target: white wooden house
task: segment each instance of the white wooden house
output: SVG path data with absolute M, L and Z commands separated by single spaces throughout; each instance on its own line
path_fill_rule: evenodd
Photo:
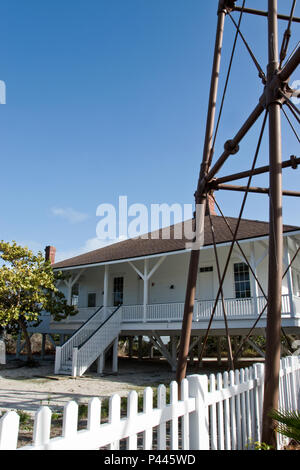
M 148 337 L 153 345 L 164 355 L 174 369 L 176 362 L 176 342 L 180 336 L 183 312 L 189 257 L 185 238 L 174 239 L 176 226 L 170 227 L 170 239 L 164 237 L 167 229 L 159 230 L 159 239 L 134 238 L 117 243 L 56 263 L 54 261 L 55 247 L 48 247 L 47 256 L 51 258 L 54 269 L 66 271 L 70 278 L 59 285 L 70 303 L 77 306 L 79 314 L 60 322 L 50 321 L 46 315 L 43 332 L 54 332 L 70 338 L 56 350 L 56 372 L 80 375 L 97 359 L 99 373 L 103 368 L 105 350 L 113 345 L 114 354 L 113 369 L 117 371 L 117 349 L 119 337 Z M 268 259 L 268 243 L 269 225 L 265 222 L 242 219 L 238 233 L 239 247 L 235 245 L 223 288 L 230 335 L 246 335 L 266 304 Z M 209 220 L 206 215 L 204 245 L 201 250 L 192 335 L 195 341 L 205 334 L 219 285 Z M 287 334 L 300 335 L 300 256 L 298 256 L 282 281 L 282 326 Z M 212 215 L 222 272 L 232 240 L 232 234 L 221 216 Z M 288 266 L 300 243 L 300 227 L 284 226 L 284 265 Z M 216 336 L 225 335 L 223 311 L 220 298 L 211 328 L 211 334 Z M 263 335 L 266 324 L 266 310 L 254 329 L 253 335 Z M 233 232 L 238 219 L 228 217 L 227 219 Z M 250 265 L 259 282 L 254 277 L 243 257 L 240 248 L 246 255 Z M 161 337 L 169 336 L 171 347 L 167 349 Z

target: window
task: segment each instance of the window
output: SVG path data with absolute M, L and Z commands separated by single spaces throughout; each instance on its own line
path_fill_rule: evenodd
M 96 307 L 96 293 L 89 293 L 88 296 L 88 307 Z
M 79 291 L 79 285 L 80 284 L 76 283 L 72 286 L 71 297 L 71 305 L 76 306 L 78 305 Z
M 213 272 L 213 267 L 211 266 L 207 267 L 201 267 L 199 271 L 200 273 L 207 272 Z
M 235 293 L 235 297 L 238 298 L 244 298 L 251 297 L 251 295 L 249 269 L 248 265 L 244 263 L 235 263 L 234 266 L 234 273 Z
M 124 278 L 122 277 L 116 277 L 114 278 L 113 289 L 113 305 L 116 306 L 123 304 L 123 294 L 124 282 Z

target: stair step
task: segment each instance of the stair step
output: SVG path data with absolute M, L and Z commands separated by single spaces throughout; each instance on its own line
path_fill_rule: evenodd
M 87 341 L 94 341 L 94 335 L 99 329 L 99 334 L 97 333 L 96 339 L 97 343 L 97 347 L 99 350 L 99 354 L 103 354 L 106 348 L 106 344 L 109 338 L 105 338 L 103 344 L 101 344 L 102 339 L 101 336 L 101 329 L 103 321 L 99 327 L 96 323 L 95 329 L 92 322 L 91 324 L 95 331 L 87 331 L 89 337 L 81 344 L 83 344 Z M 73 364 L 72 357 L 66 358 L 65 354 L 61 350 L 61 360 L 63 357 L 63 365 L 61 362 L 58 374 L 67 375 L 72 375 L 73 369 Z M 119 329 L 115 333 L 114 329 L 110 333 L 111 336 L 115 335 L 115 338 L 111 338 L 111 345 L 115 339 L 118 335 L 120 330 L 121 321 L 120 312 L 119 310 L 118 317 L 118 322 Z M 84 371 L 95 361 L 93 354 L 89 359 L 88 357 L 84 366 Z M 68 356 L 69 354 L 73 355 L 73 351 L 71 347 L 66 353 Z M 80 344 L 77 347 L 78 351 L 80 348 Z M 89 323 L 90 319 L 88 319 L 86 323 Z M 107 321 L 108 319 L 111 317 L 107 317 Z M 72 344 L 75 344 L 74 340 Z
M 58 373 L 58 375 L 72 375 L 72 371 L 70 370 L 64 369 L 60 369 Z

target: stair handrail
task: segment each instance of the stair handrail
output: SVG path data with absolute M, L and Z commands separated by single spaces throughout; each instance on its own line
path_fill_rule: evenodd
M 123 305 L 119 304 L 113 312 L 105 319 L 93 333 L 90 337 L 88 337 L 83 343 L 82 342 L 78 348 L 79 351 L 88 341 L 92 339 L 93 336 L 97 334 L 97 333 L 115 314 L 120 308 Z M 105 306 L 104 308 L 106 308 Z
M 88 320 L 81 325 L 77 330 L 75 330 L 64 344 L 63 346 L 67 344 L 68 342 L 72 340 L 73 337 L 79 333 L 82 329 L 88 325 L 88 324 L 103 307 L 103 305 L 97 308 L 97 309 Z
M 119 334 L 121 322 L 122 305 L 118 305 L 116 309 L 114 310 L 88 339 L 77 348 L 74 348 L 73 352 L 72 375 L 74 376 L 78 375 L 82 375 L 87 369 L 97 358 L 101 353 L 99 350 L 99 345 L 96 347 L 94 352 L 90 351 L 84 353 L 84 348 L 88 345 L 89 341 L 93 347 L 93 341 L 99 341 L 99 335 L 102 329 L 105 333 L 105 328 L 110 327 L 109 322 L 118 314 L 116 326 L 115 324 L 111 331 L 110 329 L 109 340 L 106 336 L 104 343 L 102 343 L 103 348 L 103 352 Z
M 81 335 L 84 336 L 84 331 L 90 324 L 94 320 L 95 316 L 102 312 L 103 306 L 97 308 L 96 312 L 74 332 L 68 340 L 61 346 L 56 348 L 56 354 L 57 358 L 55 368 L 56 374 L 63 364 L 71 358 L 73 349 L 74 347 L 79 346 L 80 342 L 76 344 L 76 338 L 80 337 Z M 90 337 L 94 332 L 88 332 L 87 337 Z M 84 342 L 87 339 L 83 337 Z

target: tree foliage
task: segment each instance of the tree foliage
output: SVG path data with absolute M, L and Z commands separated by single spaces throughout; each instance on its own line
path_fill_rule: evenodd
M 12 243 L 1 241 L 0 244 L 0 326 L 10 329 L 21 329 L 25 336 L 27 347 L 28 359 L 32 359 L 30 340 L 27 331 L 27 325 L 30 324 L 38 325 L 40 321 L 40 315 L 42 311 L 46 311 L 53 315 L 54 320 L 60 320 L 76 313 L 74 307 L 68 305 L 64 295 L 58 290 L 57 285 L 58 281 L 63 278 L 62 272 L 58 273 L 54 272 L 49 261 L 45 261 L 44 257 L 42 253 L 35 254 L 26 247 L 22 247 L 13 242 Z

